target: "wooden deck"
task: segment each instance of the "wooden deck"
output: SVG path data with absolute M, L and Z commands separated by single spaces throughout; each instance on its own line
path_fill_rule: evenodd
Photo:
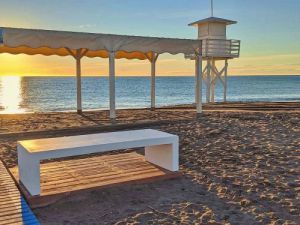
M 12 178 L 1 161 L 0 162 L 0 225 L 9 224 L 39 225 L 40 224 L 32 212 L 28 205 L 24 199 L 21 195 Z
M 134 152 L 130 153 L 124 153 L 112 155 L 97 156 L 80 159 L 72 159 L 55 162 L 41 163 L 41 196 L 31 196 L 21 184 L 20 187 L 31 207 L 39 207 L 51 204 L 71 193 L 75 192 L 108 187 L 123 184 L 151 182 L 157 180 L 179 177 L 180 173 L 176 173 L 165 170 L 145 161 L 144 156 Z M 11 169 L 11 171 L 16 180 L 18 181 L 18 168 L 16 167 Z

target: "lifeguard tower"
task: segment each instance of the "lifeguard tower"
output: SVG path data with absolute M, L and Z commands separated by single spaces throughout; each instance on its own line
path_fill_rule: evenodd
M 214 17 L 213 8 L 213 0 L 211 0 L 211 17 L 194 22 L 189 24 L 189 26 L 194 26 L 198 28 L 198 39 L 202 40 L 202 59 L 207 62 L 202 73 L 203 79 L 206 85 L 206 95 L 207 103 L 211 102 L 215 102 L 215 88 L 217 80 L 220 80 L 223 86 L 224 90 L 223 100 L 226 102 L 227 94 L 227 84 L 228 64 L 228 60 L 231 59 L 238 58 L 240 54 L 240 40 L 227 39 L 227 26 L 238 23 L 236 21 L 220 18 Z M 223 61 L 225 62 L 223 67 L 219 69 L 217 65 L 216 66 L 216 61 Z

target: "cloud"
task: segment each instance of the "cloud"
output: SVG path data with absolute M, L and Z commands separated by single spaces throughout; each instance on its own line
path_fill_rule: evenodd
M 300 54 L 282 54 L 280 55 L 272 55 L 254 56 L 242 57 L 236 60 L 230 61 L 229 68 L 231 74 L 240 75 L 282 75 L 286 74 L 291 75 L 299 75 L 300 67 Z
M 82 24 L 77 26 L 79 27 L 77 28 L 84 29 L 88 28 L 92 28 L 96 27 L 96 24 Z

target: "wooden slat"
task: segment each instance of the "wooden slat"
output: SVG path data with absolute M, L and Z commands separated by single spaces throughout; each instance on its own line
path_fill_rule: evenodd
M 98 188 L 108 187 L 113 185 L 133 183 L 145 181 L 151 179 L 151 180 L 175 177 L 181 174 L 177 173 L 174 173 L 158 167 L 150 163 L 145 161 L 144 156 L 133 152 L 129 153 L 126 153 L 107 155 L 76 159 L 70 159 L 54 162 L 45 162 L 41 164 L 41 196 L 31 196 L 22 185 L 20 185 L 21 189 L 32 207 L 42 206 L 47 205 L 72 192 L 75 192 Z M 11 171 L 16 180 L 18 181 L 18 168 L 16 167 L 11 169 Z
M 17 224 L 28 225 L 35 225 L 39 224 L 36 219 L 32 218 L 28 218 L 27 216 L 26 218 L 20 217 L 16 217 L 18 218 L 14 217 L 16 218 L 7 219 L 4 221 L 0 221 L 0 225 L 8 225 L 13 224 L 13 225 Z
M 2 162 L 0 160 L 0 225 L 5 224 L 24 224 L 28 225 L 33 224 L 40 224 L 36 218 L 22 196 L 21 195 L 12 178 L 9 174 Z
M 140 170 L 142 169 L 138 169 L 131 171 L 126 172 L 128 173 L 124 173 L 124 171 L 113 171 L 109 173 L 101 174 L 102 173 L 86 174 L 81 174 L 79 173 L 77 178 L 75 178 L 77 182 L 84 183 L 90 183 L 94 181 L 92 180 L 102 181 L 107 180 L 111 180 L 115 178 L 126 176 L 131 176 L 133 175 L 147 172 L 149 170 L 152 172 L 154 172 L 159 171 L 155 168 L 149 168 L 151 169 L 145 170 L 146 169 Z M 70 182 L 64 182 L 64 180 L 62 180 L 58 182 L 53 181 L 55 182 L 49 181 L 51 182 L 44 182 L 41 188 L 42 188 L 42 192 L 44 190 L 43 187 L 46 187 L 46 190 L 48 186 L 60 186 L 58 187 L 70 186 L 74 185 L 73 182 L 69 183 Z
M 63 183 L 63 182 L 58 184 L 54 182 L 49 183 L 45 184 L 42 188 L 42 192 L 46 192 L 49 190 L 60 188 L 58 189 L 66 188 L 64 187 L 69 188 L 79 183 L 85 187 L 81 186 L 80 189 L 85 189 L 86 186 L 93 186 L 96 182 L 100 187 L 101 185 L 99 184 L 108 184 L 119 183 L 116 181 L 126 179 L 131 180 L 133 180 L 128 177 L 133 177 L 134 180 L 135 176 L 139 176 L 142 174 L 144 174 L 144 177 L 149 177 L 145 175 L 145 174 L 149 173 L 149 171 L 142 171 L 138 170 L 140 171 L 132 172 L 129 174 L 123 174 L 119 173 L 113 174 L 109 176 L 100 176 L 100 177 L 96 175 L 85 176 L 85 179 L 81 181 L 76 179 L 76 183 L 72 182 L 68 183 Z M 157 169 L 154 169 L 150 170 L 150 174 L 151 173 L 149 176 L 156 175 L 157 175 L 158 172 L 160 175 L 164 175 L 161 172 L 156 170 Z M 75 189 L 77 189 L 76 186 Z
M 19 198 L 22 196 L 18 193 L 14 193 L 16 194 L 12 194 L 0 196 L 0 201 L 4 201 L 8 200 L 12 198 Z
M 130 162 L 128 161 L 139 159 L 139 157 L 128 157 L 124 159 L 120 158 L 119 160 L 118 158 L 114 159 L 110 159 L 110 160 L 106 158 L 101 161 L 101 162 L 93 160 L 92 160 L 89 158 L 84 160 L 74 160 L 73 162 L 69 160 L 67 161 L 62 161 L 59 163 L 51 163 L 50 167 L 47 162 L 46 164 L 44 164 L 42 168 L 41 166 L 41 174 L 46 173 L 48 173 L 48 170 L 55 171 L 61 171 L 61 169 L 72 168 L 77 168 L 79 169 L 80 167 L 85 168 L 87 165 L 90 169 L 92 165 L 103 166 L 104 168 L 107 163 L 120 162 Z

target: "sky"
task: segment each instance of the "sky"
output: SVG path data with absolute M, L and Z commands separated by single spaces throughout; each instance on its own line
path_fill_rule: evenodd
M 197 38 L 196 28 L 187 26 L 191 22 L 210 16 L 210 0 L 125 0 L 50 0 L 0 0 L 0 27 L 11 27 L 34 28 L 88 32 L 182 38 Z M 238 24 L 229 27 L 227 33 L 228 38 L 242 40 L 241 58 L 229 61 L 229 75 L 300 75 L 300 0 L 214 0 L 215 10 L 215 16 L 238 21 Z M 75 75 L 75 62 L 71 57 L 45 56 L 33 56 L 0 54 L 0 75 Z M 183 55 L 172 55 L 164 54 L 159 57 L 157 64 L 157 74 L 163 76 L 186 75 L 194 75 L 194 62 L 184 59 Z M 135 76 L 149 75 L 150 71 L 149 61 L 127 60 L 117 60 L 116 71 L 118 75 L 131 75 Z M 86 75 L 108 75 L 108 64 L 107 59 L 94 59 L 84 58 L 82 64 L 82 72 Z

